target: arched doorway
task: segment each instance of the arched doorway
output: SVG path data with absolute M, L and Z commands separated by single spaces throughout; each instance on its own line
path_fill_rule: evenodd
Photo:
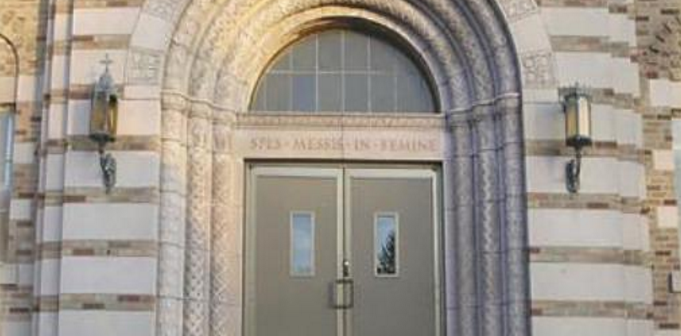
M 441 167 L 442 184 L 442 281 L 445 289 L 441 311 L 444 329 L 458 335 L 528 335 L 529 329 L 524 173 L 519 81 L 514 52 L 497 10 L 483 5 L 439 4 L 437 12 L 407 1 L 333 1 L 326 3 L 311 1 L 259 2 L 257 7 L 226 7 L 215 19 L 197 44 L 189 43 L 183 29 L 191 22 L 181 24 L 169 54 L 164 89 L 164 123 L 162 209 L 177 204 L 186 209 L 161 225 L 180 225 L 186 234 L 182 252 L 184 256 L 183 298 L 159 309 L 160 321 L 182 310 L 181 325 L 185 335 L 238 334 L 245 327 L 243 294 L 248 289 L 241 276 L 245 271 L 243 232 L 248 228 L 245 220 L 247 164 L 254 161 L 303 162 L 346 162 L 369 161 L 382 164 L 429 163 Z M 438 105 L 437 114 L 410 115 L 370 113 L 317 114 L 276 111 L 269 113 L 250 113 L 250 104 L 262 73 L 284 47 L 304 36 L 339 23 L 357 30 L 367 26 L 377 27 L 414 52 L 416 64 L 427 71 Z M 364 142 L 383 143 L 390 151 L 334 145 L 334 136 Z M 298 135 L 303 145 L 295 148 L 282 145 Z

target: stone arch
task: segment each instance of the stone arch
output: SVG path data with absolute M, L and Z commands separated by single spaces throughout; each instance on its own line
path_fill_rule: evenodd
M 227 231 L 229 214 L 243 204 L 230 196 L 237 172 L 221 169 L 231 160 L 230 135 L 237 114 L 247 111 L 248 99 L 259 71 L 284 42 L 294 38 L 302 26 L 325 19 L 346 17 L 369 21 L 391 30 L 420 51 L 432 73 L 440 75 L 436 81 L 451 138 L 451 154 L 445 163 L 445 173 L 452 180 L 446 194 L 449 227 L 447 233 L 447 280 L 450 284 L 447 295 L 447 328 L 453 335 L 529 335 L 529 288 L 527 271 L 525 186 L 524 182 L 521 90 L 541 81 L 542 86 L 553 82 L 552 54 L 547 40 L 530 42 L 522 36 L 528 28 L 543 32 L 533 0 L 506 0 L 499 3 L 483 0 L 456 2 L 441 0 L 280 0 L 184 1 L 148 0 L 133 35 L 126 76 L 127 85 L 145 85 L 162 89 L 163 112 L 160 251 L 158 280 L 159 292 L 157 334 L 162 335 L 221 335 L 240 333 L 240 284 L 227 281 L 235 278 L 229 258 L 213 251 L 229 247 L 238 231 Z M 139 79 L 139 63 L 150 64 L 164 71 Z M 163 31 L 166 41 L 152 46 L 145 42 L 151 31 Z M 525 55 L 543 58 L 540 62 L 526 62 Z

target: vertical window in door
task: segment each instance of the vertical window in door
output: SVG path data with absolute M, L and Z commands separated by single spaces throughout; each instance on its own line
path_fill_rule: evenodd
M 290 218 L 290 274 L 294 277 L 305 277 L 314 276 L 314 266 L 315 260 L 314 256 L 315 248 L 315 230 L 314 213 L 310 212 L 292 212 Z
M 393 277 L 398 276 L 399 266 L 399 232 L 398 215 L 395 213 L 376 213 L 374 221 L 374 253 L 375 275 L 378 277 Z

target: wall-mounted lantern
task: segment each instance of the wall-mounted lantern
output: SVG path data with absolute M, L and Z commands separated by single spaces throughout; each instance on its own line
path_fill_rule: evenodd
M 583 147 L 592 146 L 591 111 L 591 97 L 584 87 L 580 87 L 578 83 L 573 86 L 562 90 L 562 102 L 565 115 L 565 127 L 566 145 L 575 149 L 575 158 L 566 164 L 566 184 L 567 190 L 571 193 L 578 193 L 580 186 L 581 160 Z
M 105 147 L 110 142 L 114 142 L 116 138 L 118 113 L 118 95 L 116 91 L 115 84 L 109 70 L 109 66 L 112 62 L 107 55 L 104 61 L 101 62 L 105 65 L 105 72 L 101 75 L 92 92 L 91 103 L 92 103 L 90 125 L 90 139 L 97 143 L 104 185 L 108 194 L 116 183 L 116 161 L 110 153 L 105 153 Z

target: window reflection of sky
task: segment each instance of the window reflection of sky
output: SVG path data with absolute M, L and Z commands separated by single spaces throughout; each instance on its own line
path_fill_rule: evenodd
M 292 273 L 296 275 L 311 275 L 313 272 L 313 253 L 314 249 L 312 216 L 309 214 L 294 214 L 292 220 L 293 220 L 292 227 L 293 232 L 292 243 Z
M 377 261 L 377 273 L 387 275 L 396 273 L 396 238 L 396 220 L 394 216 L 378 216 L 376 224 L 375 250 L 375 254 Z M 391 236 L 393 240 L 392 246 L 390 246 Z

